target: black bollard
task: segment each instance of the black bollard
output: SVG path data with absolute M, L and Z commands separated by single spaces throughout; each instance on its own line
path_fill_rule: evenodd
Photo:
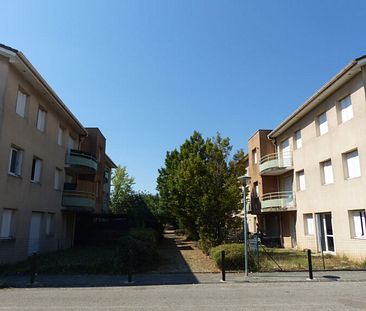
M 312 280 L 313 280 L 313 271 L 312 264 L 311 251 L 309 248 L 307 251 L 308 261 L 309 275 L 309 279 Z
M 226 281 L 225 268 L 225 251 L 221 251 L 221 268 L 222 276 L 221 281 L 224 282 Z
M 128 283 L 132 283 L 132 256 L 130 249 L 128 252 Z
M 37 271 L 37 253 L 33 253 L 32 257 L 31 255 L 31 259 L 30 276 L 30 284 L 34 284 Z

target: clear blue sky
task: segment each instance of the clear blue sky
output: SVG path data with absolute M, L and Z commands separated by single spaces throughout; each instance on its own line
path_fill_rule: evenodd
M 158 168 L 163 165 L 166 151 L 177 147 L 196 129 L 206 136 L 213 136 L 217 131 L 231 139 L 235 149 L 246 148 L 247 139 L 259 128 L 273 128 L 332 76 L 354 58 L 366 53 L 365 25 L 366 1 L 283 1 L 225 1 L 176 0 L 86 1 L 18 1 L 14 0 L 1 2 L 0 42 L 21 50 L 85 126 L 98 126 L 106 136 L 108 153 L 116 163 L 127 166 L 129 173 L 136 178 L 136 189 L 154 191 Z

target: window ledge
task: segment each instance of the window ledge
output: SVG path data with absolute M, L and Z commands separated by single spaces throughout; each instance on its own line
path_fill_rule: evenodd
M 366 236 L 362 237 L 354 237 L 351 239 L 358 240 L 366 240 Z
M 22 176 L 20 175 L 15 174 L 10 172 L 8 172 L 8 176 L 9 176 L 22 179 Z
M 344 179 L 347 181 L 352 180 L 355 180 L 360 178 L 363 176 L 359 175 L 361 176 L 351 177 L 352 178 L 348 177 Z
M 32 184 L 41 186 L 41 182 L 36 181 L 32 181 L 31 179 L 30 183 Z

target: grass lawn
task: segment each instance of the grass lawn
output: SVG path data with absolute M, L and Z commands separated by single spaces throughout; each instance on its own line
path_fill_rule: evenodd
M 265 248 L 268 254 L 264 250 L 260 251 L 259 259 L 260 267 L 260 271 L 276 271 L 280 270 L 278 266 L 279 265 L 283 270 L 307 270 L 308 266 L 307 251 L 285 249 L 281 248 Z M 346 257 L 335 256 L 327 254 L 328 255 L 324 255 L 324 261 L 325 269 L 366 269 L 366 261 L 360 262 L 351 261 Z M 314 270 L 323 270 L 323 260 L 321 254 L 315 253 L 317 254 L 312 254 L 312 262 Z M 268 255 L 269 255 L 279 264 L 277 265 Z

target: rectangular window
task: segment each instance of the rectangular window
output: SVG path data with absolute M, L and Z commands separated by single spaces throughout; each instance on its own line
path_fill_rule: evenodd
M 13 210 L 8 209 L 4 209 L 3 211 L 1 224 L 0 233 L 0 238 L 10 238 L 11 236 L 11 227 L 13 216 Z
M 333 171 L 331 159 L 326 161 L 320 163 L 320 164 L 322 172 L 322 184 L 330 184 L 334 182 Z
M 31 180 L 32 182 L 39 183 L 41 180 L 42 162 L 43 161 L 37 158 L 33 158 L 32 167 L 31 176 Z
M 356 150 L 345 154 L 344 155 L 344 161 L 346 165 L 346 178 L 350 179 L 353 178 L 361 176 L 361 172 L 359 158 L 358 151 Z
M 62 171 L 60 169 L 56 168 L 55 170 L 54 183 L 54 189 L 56 190 L 60 190 L 61 188 L 61 177 Z
M 302 142 L 301 131 L 299 130 L 300 131 L 296 131 L 294 135 L 295 143 L 295 148 L 298 149 L 302 147 Z
M 17 148 L 13 147 L 12 146 L 10 153 L 9 173 L 13 175 L 20 176 L 21 174 L 22 163 L 23 155 L 23 151 Z
M 296 173 L 297 177 L 297 187 L 298 191 L 302 191 L 306 190 L 306 186 L 305 179 L 304 171 L 302 170 L 303 171 L 299 171 Z
M 328 131 L 328 123 L 327 119 L 326 112 L 325 112 L 318 116 L 318 132 L 319 136 L 326 134 Z
M 60 127 L 58 129 L 58 134 L 57 141 L 58 145 L 62 146 L 63 145 L 64 129 Z
M 255 197 L 259 197 L 259 187 L 258 182 L 255 182 L 253 183 L 254 187 L 254 195 Z
M 257 153 L 256 149 L 253 149 L 252 153 L 253 163 L 253 164 L 257 164 L 258 162 Z
M 75 149 L 76 142 L 75 139 L 70 136 L 69 135 L 68 147 L 69 151 L 73 149 Z
M 341 123 L 343 123 L 353 118 L 353 111 L 352 104 L 350 96 L 347 96 L 347 97 L 340 101 L 339 105 L 340 115 L 340 119 Z
M 45 131 L 46 123 L 46 111 L 40 108 L 38 110 L 37 117 L 37 121 L 36 125 L 37 129 L 43 132 Z
M 54 214 L 52 213 L 48 213 L 46 219 L 46 235 L 49 236 L 54 234 Z
M 20 116 L 24 118 L 26 113 L 26 112 L 27 95 L 26 94 L 19 90 L 18 91 L 16 105 L 16 113 Z
M 365 210 L 358 210 L 354 211 L 350 211 L 352 235 L 352 237 L 357 238 L 366 238 L 366 223 Z
M 314 219 L 312 214 L 304 214 L 304 221 L 305 235 L 314 235 L 315 233 Z

